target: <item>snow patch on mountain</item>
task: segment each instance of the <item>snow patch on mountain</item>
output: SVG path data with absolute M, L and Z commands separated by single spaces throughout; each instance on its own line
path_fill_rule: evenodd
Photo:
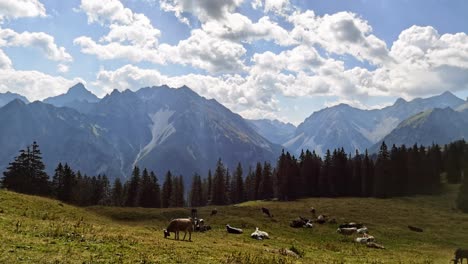
M 143 147 L 137 155 L 133 165 L 134 166 L 143 158 L 155 148 L 169 138 L 172 134 L 176 132 L 176 130 L 172 123 L 169 123 L 169 120 L 175 112 L 165 109 L 149 115 L 150 119 L 152 120 L 152 124 L 150 126 L 152 137 L 151 141 L 145 146 Z

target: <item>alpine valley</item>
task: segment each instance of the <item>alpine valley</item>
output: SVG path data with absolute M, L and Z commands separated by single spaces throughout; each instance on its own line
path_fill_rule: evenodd
M 215 166 L 218 159 L 222 159 L 228 168 L 234 168 L 239 161 L 246 169 L 258 162 L 268 161 L 274 164 L 282 148 L 296 155 L 305 149 L 314 150 L 321 155 L 328 149 L 343 148 L 348 152 L 371 150 L 375 152 L 383 139 L 388 144 L 442 144 L 468 137 L 468 103 L 448 92 L 433 97 L 408 101 L 399 98 L 393 105 L 381 109 L 363 110 L 343 104 L 323 109 L 314 113 L 298 126 L 276 120 L 247 120 L 234 113 L 213 99 L 207 100 L 185 86 L 176 89 L 165 86 L 141 88 L 135 92 L 128 90 L 121 92 L 116 90 L 100 99 L 86 89 L 82 83 L 72 86 L 66 94 L 30 103 L 25 97 L 13 93 L 0 94 L 0 123 L 5 124 L 0 130 L 0 169 L 4 170 L 19 150 L 36 140 L 40 144 L 47 172 L 51 175 L 58 162 L 67 163 L 73 168 L 89 175 L 105 174 L 111 177 L 127 178 L 134 166 L 147 168 L 161 175 L 168 171 L 183 175 L 187 181 L 194 173 L 204 174 Z

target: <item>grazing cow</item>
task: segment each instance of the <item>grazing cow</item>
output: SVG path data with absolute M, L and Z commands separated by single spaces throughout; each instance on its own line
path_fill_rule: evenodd
M 468 264 L 468 249 L 463 249 L 459 248 L 455 251 L 454 255 L 455 255 L 453 260 L 454 264 L 458 264 L 458 263 L 462 264 L 463 263 L 463 259 L 466 259 Z
M 260 231 L 257 226 L 256 229 L 251 235 L 251 237 L 258 240 L 269 239 L 269 237 L 268 233 L 264 231 Z
M 315 217 L 316 211 L 317 210 L 313 207 L 312 208 L 311 206 L 310 211 Z
M 417 232 L 423 232 L 423 229 L 421 228 L 409 225 L 408 224 L 408 228 L 412 231 Z
M 263 213 L 267 215 L 268 217 L 272 217 L 272 215 L 270 213 L 269 209 L 268 209 L 264 207 L 261 208 L 261 209 Z
M 328 218 L 326 215 L 319 215 L 317 218 L 317 223 L 322 224 L 326 223 L 326 222 Z
M 216 215 L 218 211 L 217 210 L 216 208 L 212 210 L 211 215 L 212 216 Z
M 337 233 L 339 233 L 343 235 L 348 236 L 355 234 L 357 230 L 357 228 L 353 227 L 349 228 L 339 228 L 337 229 Z
M 188 231 L 189 233 L 189 241 L 191 241 L 191 234 L 193 230 L 193 223 L 192 219 L 188 218 L 177 218 L 179 219 L 174 219 L 170 222 L 168 226 L 164 231 L 164 236 L 166 239 L 169 235 L 170 237 L 170 232 L 176 233 L 175 234 L 175 239 L 179 241 L 179 231 L 184 231 L 184 236 L 183 240 L 185 240 L 186 234 Z
M 227 223 L 226 228 L 228 233 L 235 234 L 242 234 L 243 232 L 243 230 L 239 228 L 232 227 L 228 224 Z

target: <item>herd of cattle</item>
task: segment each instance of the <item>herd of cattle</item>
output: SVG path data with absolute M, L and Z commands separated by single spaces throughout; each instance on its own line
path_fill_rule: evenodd
M 171 220 L 168 226 L 164 231 L 164 237 L 167 238 L 171 232 L 175 234 L 175 239 L 179 241 L 179 232 L 184 232 L 183 240 L 185 240 L 187 232 L 189 233 L 189 241 L 191 241 L 191 232 L 196 231 L 203 232 L 211 230 L 211 226 L 205 224 L 204 219 L 199 218 L 197 209 L 192 209 L 190 218 L 179 218 Z M 338 225 L 337 232 L 345 237 L 354 237 L 353 241 L 360 244 L 363 244 L 370 248 L 385 249 L 383 245 L 376 243 L 375 237 L 369 234 L 369 230 L 363 223 L 357 223 L 351 222 Z M 310 219 L 300 216 L 290 222 L 290 227 L 295 228 L 313 228 L 315 224 L 337 224 L 336 218 L 331 218 L 327 215 L 323 214 L 316 216 L 316 209 L 311 206 L 310 211 L 314 217 Z M 462 263 L 463 259 L 467 259 L 468 264 L 468 250 L 462 249 L 456 249 L 453 261 L 454 264 Z M 251 234 L 251 238 L 259 240 L 269 239 L 268 233 L 260 230 L 256 226 L 256 230 Z M 242 234 L 243 232 L 242 228 L 233 227 L 228 224 L 226 226 L 226 231 L 231 234 Z M 271 218 L 273 217 L 268 208 L 262 207 L 262 213 Z M 420 228 L 412 226 L 407 226 L 411 231 L 420 232 L 424 231 Z M 211 216 L 215 216 L 218 212 L 217 209 L 212 209 Z

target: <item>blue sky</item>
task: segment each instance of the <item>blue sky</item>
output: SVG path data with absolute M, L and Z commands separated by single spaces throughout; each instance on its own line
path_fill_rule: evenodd
M 147 86 L 167 84 L 173 87 L 188 86 L 203 96 L 215 99 L 247 118 L 274 118 L 298 124 L 313 112 L 324 107 L 344 103 L 363 108 L 374 108 L 392 104 L 397 97 L 409 99 L 434 95 L 449 90 L 463 98 L 468 97 L 468 2 L 460 0 L 449 1 L 433 0 L 390 1 L 376 0 L 344 1 L 268 0 L 197 0 L 98 0 L 26 0 L 22 2 L 11 0 L 0 0 L 0 92 L 11 91 L 25 95 L 31 100 L 39 100 L 63 93 L 76 82 L 81 81 L 93 92 L 101 97 L 113 90 L 137 89 Z

